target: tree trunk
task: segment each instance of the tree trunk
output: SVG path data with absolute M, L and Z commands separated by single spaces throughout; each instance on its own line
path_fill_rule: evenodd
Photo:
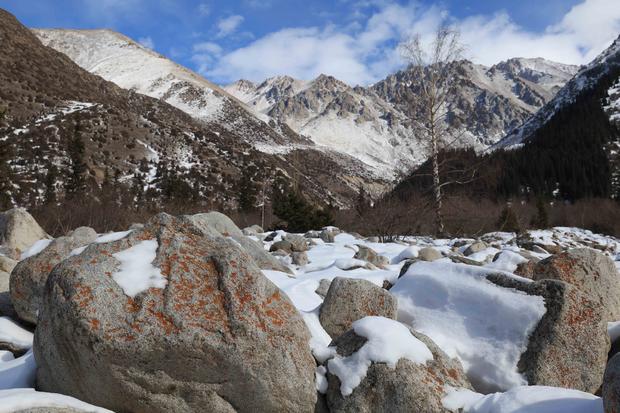
M 432 155 L 433 177 L 433 182 L 435 218 L 435 227 L 436 235 L 439 236 L 443 235 L 445 231 L 442 213 L 442 195 L 439 171 L 439 157 L 437 140 L 436 136 L 432 136 Z

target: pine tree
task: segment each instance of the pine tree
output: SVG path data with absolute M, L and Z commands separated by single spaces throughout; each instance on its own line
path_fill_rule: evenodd
M 542 196 L 537 198 L 536 206 L 537 212 L 532 223 L 534 226 L 540 229 L 546 229 L 549 225 L 549 217 L 546 204 Z
M 45 186 L 44 199 L 43 201 L 45 205 L 52 205 L 57 202 L 56 183 L 58 176 L 58 171 L 55 165 L 50 161 L 48 163 L 46 168 L 47 170 L 45 177 Z
M 85 147 L 81 133 L 80 123 L 78 122 L 75 127 L 73 136 L 69 143 L 67 150 L 69 157 L 69 162 L 70 172 L 66 188 L 67 197 L 74 197 L 85 192 L 86 188 L 86 184 L 85 175 L 87 167 L 84 161 Z
M 253 181 L 253 176 L 251 168 L 244 168 L 242 175 L 240 179 L 237 184 L 237 199 L 239 207 L 239 210 L 246 212 L 253 210 L 256 206 L 256 200 L 258 191 L 258 187 Z
M 516 214 L 508 204 L 502 211 L 498 220 L 497 226 L 500 231 L 510 232 L 514 232 L 519 233 L 521 230 L 520 224 L 518 218 Z

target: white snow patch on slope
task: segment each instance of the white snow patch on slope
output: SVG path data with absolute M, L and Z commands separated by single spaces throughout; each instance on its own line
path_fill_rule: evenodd
M 411 334 L 406 326 L 394 320 L 382 317 L 371 316 L 353 322 L 353 329 L 358 336 L 364 337 L 368 340 L 358 351 L 347 357 L 336 356 L 328 362 L 329 372 L 337 376 L 341 381 L 340 391 L 343 396 L 350 395 L 356 387 L 360 384 L 372 362 L 385 363 L 391 368 L 395 368 L 398 361 L 403 358 L 421 364 L 433 359 L 433 355 L 426 345 Z
M 52 239 L 43 239 L 36 241 L 30 248 L 21 254 L 20 259 L 23 260 L 38 254 L 39 253 L 49 246 L 49 245 L 52 241 Z
M 528 383 L 517 369 L 517 363 L 526 348 L 529 335 L 546 312 L 543 297 L 530 296 L 522 292 L 497 286 L 486 280 L 485 276 L 498 271 L 472 266 L 437 261 L 432 263 L 420 262 L 414 263 L 390 290 L 398 299 L 399 320 L 411 325 L 414 329 L 428 336 L 451 357 L 457 357 L 462 363 L 469 378 L 476 387 L 492 391 L 503 390 Z
M 146 291 L 150 288 L 157 288 L 162 289 L 166 286 L 167 281 L 162 275 L 160 269 L 156 268 L 152 264 L 156 257 L 156 252 L 159 245 L 155 239 L 143 241 L 126 250 L 113 254 L 113 257 L 121 262 L 120 269 L 111 276 L 123 290 L 125 294 L 133 298 L 142 292 Z
M 20 388 L 33 387 L 36 373 L 36 364 L 32 350 L 29 350 L 26 354 L 16 359 L 4 362 L 0 362 L 0 390 L 16 388 Z

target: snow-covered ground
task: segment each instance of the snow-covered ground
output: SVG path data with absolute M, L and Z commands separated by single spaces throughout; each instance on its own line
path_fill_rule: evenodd
M 331 244 L 314 237 L 308 253 L 309 263 L 302 266 L 292 265 L 288 257 L 280 258 L 293 270 L 294 276 L 276 271 L 263 271 L 268 278 L 289 296 L 302 315 L 312 336 L 309 347 L 321 365 L 316 371 L 316 387 L 321 393 L 327 390 L 326 367 L 340 378 L 342 395 L 350 394 L 364 378 L 371 363 L 376 362 L 394 366 L 399 359 L 405 358 L 415 363 L 423 363 L 434 358 L 428 347 L 408 332 L 410 327 L 428 336 L 448 355 L 459 360 L 474 387 L 483 394 L 464 389 L 445 388 L 444 406 L 450 409 L 467 413 L 603 413 L 602 400 L 596 396 L 572 390 L 528 385 L 527 380 L 518 372 L 517 363 L 527 344 L 527 338 L 546 311 L 542 298 L 498 286 L 487 280 L 487 275 L 500 273 L 529 282 L 513 273 L 524 259 L 514 233 L 493 233 L 482 236 L 489 246 L 467 257 L 481 265 L 454 262 L 448 256 L 461 254 L 475 241 L 470 239 L 434 239 L 427 237 L 406 237 L 396 242 L 378 243 L 340 232 Z M 392 284 L 390 291 L 398 300 L 398 320 L 368 316 L 352 324 L 355 332 L 369 341 L 348 358 L 337 355 L 330 338 L 319 322 L 319 311 L 323 299 L 316 291 L 322 279 L 332 280 L 336 277 L 346 277 L 366 280 L 378 286 Z M 0 341 L 27 352 L 18 358 L 8 351 L 0 352 L 0 413 L 39 406 L 71 407 L 79 410 L 96 412 L 105 411 L 69 397 L 34 391 L 36 363 L 32 350 L 32 333 L 5 316 L 0 321 Z M 529 232 L 530 239 L 542 245 L 555 245 L 564 248 L 591 246 L 603 251 L 620 265 L 620 240 L 579 229 L 561 227 L 548 230 Z M 161 288 L 158 270 L 151 265 L 157 242 L 146 241 L 133 248 L 116 254 L 121 262 L 117 282 L 135 285 L 136 279 L 126 280 L 122 272 L 130 267 L 131 273 L 142 272 L 141 288 L 151 285 Z M 353 257 L 361 246 L 369 247 L 387 258 L 389 263 L 380 269 Z M 424 247 L 432 247 L 444 256 L 432 262 L 416 261 L 398 278 L 407 259 L 416 258 Z M 107 242 L 120 239 L 127 235 L 127 231 L 102 235 L 94 242 Z M 620 335 L 619 323 L 609 323 L 609 334 L 614 338 Z M 280 231 L 273 241 L 262 242 L 266 250 L 287 235 Z M 40 241 L 24 254 L 31 255 L 41 250 L 48 241 Z M 543 259 L 549 254 L 528 252 Z M 267 234 L 260 234 L 253 239 L 262 240 Z M 82 254 L 83 248 L 71 254 Z

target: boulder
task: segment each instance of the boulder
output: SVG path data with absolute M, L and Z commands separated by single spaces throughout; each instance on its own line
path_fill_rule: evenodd
M 552 279 L 563 281 L 573 285 L 581 291 L 590 299 L 597 303 L 602 309 L 607 321 L 615 321 L 620 320 L 620 278 L 613 262 L 605 255 L 592 249 L 580 248 L 564 252 L 550 257 L 539 262 L 534 268 L 533 275 L 533 280 Z
M 438 259 L 442 258 L 442 254 L 438 251 L 435 249 L 431 247 L 427 247 L 420 249 L 418 253 L 418 259 L 424 261 L 434 261 Z
M 283 239 L 291 244 L 291 248 L 292 252 L 303 252 L 308 250 L 307 239 L 301 235 L 291 234 L 287 234 Z
M 116 411 L 147 412 L 207 411 L 220 412 L 312 412 L 317 401 L 314 383 L 315 363 L 308 347 L 310 336 L 301 316 L 286 295 L 267 279 L 246 252 L 233 240 L 219 236 L 209 236 L 186 220 L 160 214 L 151 220 L 142 231 L 137 231 L 120 240 L 104 244 L 92 244 L 80 255 L 69 258 L 53 269 L 47 284 L 39 324 L 35 333 L 34 351 L 38 366 L 37 383 L 41 390 L 70 395 L 84 401 Z
M 274 232 L 276 231 L 272 232 L 265 237 L 264 241 L 269 242 L 273 241 L 278 235 L 278 232 Z
M 456 254 L 452 254 L 447 257 L 452 261 L 452 262 L 457 263 L 476 266 L 482 266 L 483 264 L 484 263 L 469 258 L 467 257 Z
M 371 236 L 364 239 L 368 242 L 375 243 L 379 243 L 381 241 L 379 237 L 377 236 Z
M 606 320 L 597 302 L 592 300 L 573 285 L 560 281 L 547 279 L 535 282 L 523 282 L 498 273 L 487 277 L 488 280 L 504 287 L 517 289 L 531 295 L 541 296 L 545 299 L 546 312 L 530 336 L 527 347 L 517 365 L 519 371 L 528 381 L 529 385 L 536 385 L 569 388 L 591 393 L 596 392 L 601 385 L 610 346 Z
M 325 298 L 331 284 L 331 280 L 327 279 L 321 279 L 319 283 L 319 287 L 315 290 L 315 293 L 323 298 Z
M 405 261 L 400 270 L 398 278 L 400 278 L 404 275 L 406 274 L 412 264 L 419 261 L 416 257 L 415 259 L 409 259 Z
M 362 245 L 358 245 L 358 250 L 353 258 L 363 260 L 368 262 L 380 268 L 384 268 L 389 264 L 389 260 L 387 257 L 380 255 L 372 249 L 366 246 Z
M 320 233 L 321 232 L 312 230 L 307 232 L 304 235 L 305 238 L 309 239 L 316 238 L 320 238 Z
M 266 251 L 263 247 L 262 243 L 249 238 L 236 226 L 232 220 L 225 215 L 218 212 L 211 212 L 181 217 L 182 219 L 190 222 L 202 230 L 205 235 L 230 237 L 243 247 L 261 269 L 281 271 L 282 272 L 292 273 L 290 269 Z
M 532 279 L 534 278 L 535 272 L 536 263 L 533 261 L 527 261 L 518 264 L 515 270 L 515 274 L 525 278 Z
M 18 260 L 21 254 L 33 245 L 38 240 L 49 237 L 32 216 L 23 208 L 15 208 L 0 214 L 0 245 L 2 245 L 4 251 L 9 252 L 10 258 Z
M 332 281 L 320 310 L 319 319 L 326 332 L 333 338 L 337 337 L 350 329 L 353 322 L 367 316 L 382 316 L 388 318 L 395 319 L 397 314 L 397 301 L 395 297 L 384 289 L 365 280 L 336 277 Z
M 309 262 L 308 256 L 306 252 L 293 252 L 291 256 L 293 264 L 299 266 L 303 266 L 308 264 Z
M 486 249 L 489 247 L 487 243 L 483 241 L 477 241 L 473 243 L 464 251 L 464 256 L 469 256 L 473 254 L 477 253 Z
M 290 255 L 293 251 L 293 249 L 292 245 L 289 241 L 285 240 L 281 240 L 283 241 L 278 241 L 273 243 L 270 248 L 270 252 L 279 251 L 277 250 L 284 251 Z
M 605 370 L 602 388 L 602 394 L 604 409 L 605 413 L 620 413 L 620 354 L 615 354 L 608 363 Z
M 349 412 L 370 413 L 376 412 L 405 413 L 415 412 L 434 413 L 449 413 L 447 409 L 443 407 L 442 402 L 447 386 L 470 389 L 471 387 L 459 362 L 455 359 L 451 359 L 426 336 L 409 328 L 410 333 L 425 344 L 434 358 L 423 365 L 401 357 L 393 368 L 385 363 L 370 363 L 366 375 L 350 395 L 343 396 L 340 387 L 341 383 L 336 375 L 328 373 L 327 403 L 331 413 Z M 339 356 L 345 357 L 353 355 L 366 343 L 368 339 L 358 336 L 352 329 L 332 342 Z
M 97 234 L 92 228 L 80 227 L 68 235 L 53 240 L 47 247 L 37 254 L 20 261 L 11 273 L 10 282 L 10 297 L 15 310 L 21 319 L 27 322 L 36 324 L 44 288 L 50 271 L 59 263 L 68 257 L 75 250 L 91 243 L 97 238 Z
M 329 230 L 322 230 L 319 234 L 319 238 L 325 242 L 326 243 L 333 243 L 335 240 L 335 234 L 333 231 Z
M 10 274 L 15 267 L 17 265 L 18 261 L 6 256 L 0 255 L 0 272 L 5 272 Z

